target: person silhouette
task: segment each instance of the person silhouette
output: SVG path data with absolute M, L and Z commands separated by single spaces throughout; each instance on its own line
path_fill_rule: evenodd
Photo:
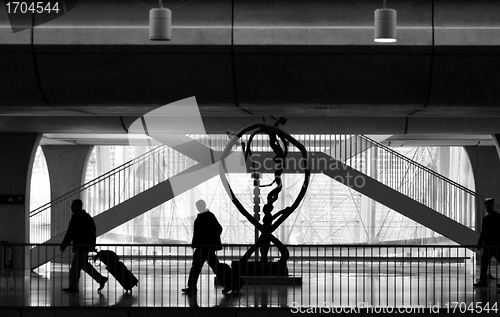
M 59 250 L 63 253 L 70 243 L 73 242 L 73 248 L 74 256 L 71 265 L 69 275 L 69 287 L 61 290 L 70 293 L 79 293 L 79 284 L 80 274 L 82 269 L 94 279 L 99 284 L 98 293 L 102 290 L 108 280 L 108 278 L 101 275 L 92 265 L 88 260 L 88 253 L 95 251 L 96 239 L 96 227 L 93 218 L 83 209 L 83 202 L 79 199 L 72 201 L 71 209 L 73 214 L 70 220 L 68 228 Z
M 223 230 L 215 215 L 207 209 L 206 204 L 204 200 L 198 200 L 196 203 L 197 210 L 199 212 L 194 222 L 194 226 L 192 242 L 192 247 L 194 250 L 192 264 L 189 275 L 187 284 L 187 288 L 183 288 L 181 292 L 193 294 L 197 292 L 197 283 L 200 273 L 205 261 L 207 261 L 212 270 L 215 272 L 219 264 L 219 261 L 216 255 L 216 251 L 222 250 L 222 245 L 220 237 Z
M 487 214 L 483 219 L 481 233 L 478 242 L 478 251 L 482 249 L 481 263 L 480 268 L 480 281 L 474 284 L 475 287 L 480 287 L 487 286 L 488 274 L 488 269 L 490 261 L 493 257 L 500 263 L 500 214 L 497 213 L 494 208 L 494 198 L 486 198 L 484 204 Z M 500 284 L 496 286 L 500 287 Z

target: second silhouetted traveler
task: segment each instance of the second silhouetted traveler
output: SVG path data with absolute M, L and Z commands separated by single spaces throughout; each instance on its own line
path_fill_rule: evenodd
M 215 271 L 219 264 L 215 251 L 222 250 L 222 246 L 220 236 L 223 230 L 223 229 L 214 214 L 207 209 L 205 201 L 201 200 L 196 202 L 196 206 L 199 212 L 194 222 L 194 226 L 192 242 L 192 247 L 194 248 L 193 259 L 186 288 L 182 289 L 182 292 L 187 293 L 197 293 L 197 283 L 200 273 L 205 261 L 207 261 L 210 267 Z
M 497 261 L 500 261 L 500 214 L 497 213 L 494 208 L 494 199 L 490 198 L 485 200 L 484 204 L 486 212 L 489 213 L 483 218 L 482 227 L 478 243 L 478 250 L 482 250 L 480 270 L 480 279 L 478 283 L 474 284 L 475 287 L 487 286 L 488 275 L 487 275 L 489 263 L 494 256 Z

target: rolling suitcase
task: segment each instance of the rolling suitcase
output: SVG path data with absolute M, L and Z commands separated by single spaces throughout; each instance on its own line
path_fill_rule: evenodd
M 240 290 L 245 284 L 243 280 L 236 271 L 231 269 L 231 267 L 227 264 L 220 261 L 214 271 L 219 282 L 224 288 L 223 292 L 228 293 L 230 290 L 236 293 L 240 291 Z
M 127 292 L 132 290 L 132 288 L 138 284 L 138 280 L 128 268 L 120 261 L 118 256 L 115 252 L 108 250 L 98 251 L 94 258 L 94 262 L 98 259 L 106 265 L 106 269 L 108 270 L 110 274 L 114 276 L 115 278 L 122 286 Z

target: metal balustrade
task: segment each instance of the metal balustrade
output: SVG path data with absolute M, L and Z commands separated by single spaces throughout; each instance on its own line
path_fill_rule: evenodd
M 71 217 L 71 204 L 74 199 L 83 199 L 84 207 L 89 214 L 95 216 L 160 183 L 172 176 L 196 164 L 196 162 L 165 146 L 160 146 L 94 179 L 58 198 L 30 212 L 30 242 L 35 243 L 42 243 L 59 234 L 64 233 Z
M 362 135 L 358 135 L 355 142 L 368 143 L 362 147 L 370 149 L 360 155 L 347 159 L 346 164 L 374 178 L 381 183 L 458 222 L 474 230 L 476 213 L 476 201 L 484 202 L 484 197 L 467 188 L 395 151 Z
M 125 244 L 121 245 L 98 245 L 97 250 L 111 250 L 117 253 L 121 260 L 139 280 L 138 286 L 133 288 L 131 293 L 125 293 L 122 287 L 99 260 L 94 262 L 90 253 L 89 260 L 99 272 L 110 279 L 100 294 L 96 291 L 99 285 L 82 271 L 78 294 L 68 294 L 60 291 L 68 285 L 69 264 L 73 254 L 68 249 L 58 258 L 40 267 L 29 275 L 7 268 L 2 269 L 0 283 L 0 306 L 119 306 L 142 307 L 270 307 L 296 309 L 307 307 L 345 308 L 388 307 L 418 307 L 428 309 L 437 305 L 444 309 L 447 305 L 462 304 L 468 306 L 488 302 L 491 309 L 496 304 L 497 282 L 490 279 L 490 285 L 481 289 L 472 287 L 478 278 L 475 254 L 467 246 L 443 245 L 286 245 L 291 255 L 287 263 L 288 274 L 275 273 L 269 276 L 242 276 L 246 283 L 238 293 L 222 294 L 222 289 L 209 265 L 204 265 L 197 286 L 199 291 L 195 294 L 182 294 L 181 289 L 185 288 L 192 260 L 192 245 L 139 245 Z M 217 252 L 218 260 L 230 264 L 244 254 L 251 245 L 224 245 L 222 250 Z M 269 258 L 275 264 L 280 256 L 275 246 L 270 246 Z M 31 245 L 11 244 L 15 254 L 21 254 Z M 47 251 L 51 248 L 59 248 L 59 245 L 42 245 Z M 490 272 L 498 277 L 497 266 L 492 266 Z

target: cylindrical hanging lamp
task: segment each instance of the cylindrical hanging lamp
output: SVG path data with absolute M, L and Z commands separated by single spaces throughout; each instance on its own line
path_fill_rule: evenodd
M 150 40 L 167 40 L 167 41 L 171 39 L 171 10 L 167 9 L 168 8 L 163 8 L 161 0 L 159 2 L 160 8 L 154 8 L 150 10 L 149 17 L 149 34 Z
M 375 32 L 374 41 L 377 42 L 386 42 L 384 43 L 392 42 L 396 42 L 396 28 L 397 14 L 395 9 L 385 8 L 375 10 L 375 19 L 374 34 Z

